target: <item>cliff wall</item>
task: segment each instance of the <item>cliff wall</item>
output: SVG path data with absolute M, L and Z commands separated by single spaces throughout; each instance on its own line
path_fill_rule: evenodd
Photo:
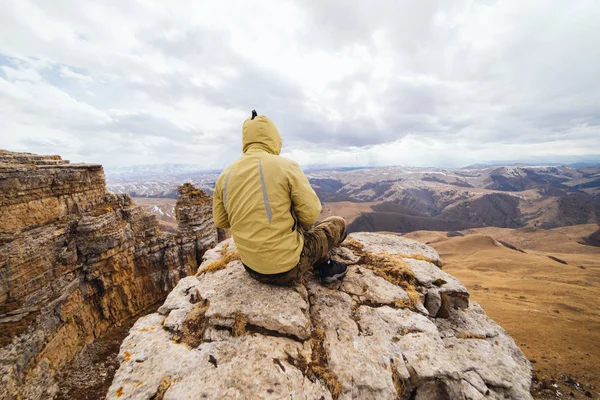
M 0 398 L 17 399 L 51 398 L 56 390 L 54 374 L 84 347 L 108 329 L 123 322 L 165 297 L 181 278 L 195 273 L 205 251 L 217 243 L 218 233 L 211 220 L 212 198 L 190 185 L 181 188 L 178 206 L 181 228 L 173 234 L 160 232 L 155 218 L 133 204 L 129 196 L 110 194 L 106 191 L 103 169 L 100 165 L 72 164 L 58 157 L 0 151 Z

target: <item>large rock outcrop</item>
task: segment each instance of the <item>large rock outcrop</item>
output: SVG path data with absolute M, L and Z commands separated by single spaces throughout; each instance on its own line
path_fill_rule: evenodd
M 182 229 L 172 234 L 161 232 L 154 217 L 134 205 L 128 195 L 109 194 L 106 190 L 103 170 L 100 165 L 72 164 L 58 157 L 0 151 L 0 399 L 30 399 L 51 398 L 56 388 L 53 375 L 88 343 L 108 329 L 125 321 L 163 299 L 181 278 L 195 273 L 205 251 L 217 244 L 217 231 L 211 220 L 211 198 L 192 187 L 185 187 L 180 200 L 188 216 Z
M 439 257 L 434 250 L 417 242 L 392 235 L 354 233 L 334 255 L 352 265 L 343 282 L 322 286 L 312 275 L 290 288 L 264 285 L 251 279 L 244 270 L 232 239 L 225 241 L 206 253 L 197 275 L 182 279 L 156 313 L 140 318 L 122 344 L 119 356 L 121 363 L 106 399 L 288 398 L 301 399 L 530 399 L 531 365 L 506 332 L 486 315 L 479 305 L 470 300 L 467 290 L 459 281 L 442 270 Z

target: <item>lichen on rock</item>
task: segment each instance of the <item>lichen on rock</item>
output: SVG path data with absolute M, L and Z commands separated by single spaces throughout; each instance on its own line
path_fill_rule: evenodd
M 343 282 L 323 286 L 310 273 L 294 287 L 279 287 L 262 284 L 250 278 L 239 261 L 226 256 L 236 250 L 232 238 L 205 254 L 202 267 L 222 260 L 220 267 L 181 280 L 157 313 L 140 318 L 122 344 L 121 353 L 146 354 L 145 362 L 122 361 L 108 394 L 107 399 L 136 399 L 154 396 L 164 377 L 170 377 L 170 385 L 162 394 L 165 399 L 198 398 L 219 398 L 372 399 L 434 399 L 457 398 L 474 399 L 495 398 L 530 399 L 531 365 L 505 331 L 485 315 L 481 307 L 469 300 L 467 289 L 433 263 L 440 258 L 434 249 L 394 235 L 351 234 L 347 247 L 332 254 L 350 263 L 349 271 Z M 401 273 L 385 274 L 390 266 L 400 265 Z M 190 329 L 189 320 L 199 321 L 197 329 Z M 180 339 L 190 335 L 195 339 L 192 343 Z

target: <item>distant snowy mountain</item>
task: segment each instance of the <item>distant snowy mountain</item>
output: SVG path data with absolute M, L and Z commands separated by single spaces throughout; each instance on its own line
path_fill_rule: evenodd
M 105 173 L 107 180 L 130 180 L 134 178 L 139 178 L 146 177 L 155 178 L 159 176 L 174 176 L 194 174 L 217 174 L 221 172 L 218 170 L 211 170 L 200 164 L 157 164 L 153 165 L 143 165 L 129 166 L 109 168 L 105 168 Z
M 183 164 L 162 164 L 160 165 L 143 165 L 114 168 L 107 168 L 105 172 L 108 190 L 114 193 L 127 193 L 134 197 L 144 197 L 177 198 L 177 186 L 187 182 L 191 183 L 203 189 L 212 194 L 215 182 L 221 171 L 207 170 L 203 165 Z
M 577 168 L 549 165 L 531 166 L 513 165 L 460 168 L 410 167 L 397 166 L 360 168 L 304 169 L 319 198 L 331 208 L 332 203 L 342 202 L 346 204 L 371 203 L 373 212 L 364 212 L 353 222 L 352 229 L 362 231 L 389 231 L 404 232 L 414 230 L 459 230 L 477 226 L 520 227 L 551 227 L 600 222 L 600 168 Z M 136 198 L 161 220 L 173 223 L 172 204 L 163 200 L 177 198 L 177 186 L 188 181 L 212 194 L 220 171 L 206 171 L 200 165 L 170 164 L 111 169 L 107 171 L 107 187 L 113 193 L 127 193 Z

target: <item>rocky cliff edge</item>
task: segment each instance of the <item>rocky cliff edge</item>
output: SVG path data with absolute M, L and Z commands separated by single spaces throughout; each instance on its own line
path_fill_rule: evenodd
M 57 394 L 58 385 L 57 373 L 87 345 L 115 326 L 119 326 L 165 297 L 181 278 L 195 273 L 205 251 L 218 242 L 218 232 L 212 221 L 212 197 L 190 185 L 181 185 L 177 207 L 179 229 L 173 233 L 161 232 L 155 217 L 136 206 L 128 195 L 107 193 L 102 166 L 93 164 L 72 164 L 56 155 L 48 156 L 0 150 L 0 399 L 48 399 Z
M 305 276 L 304 281 L 290 288 L 268 286 L 252 280 L 244 270 L 232 239 L 225 241 L 205 254 L 197 275 L 182 279 L 157 312 L 138 320 L 121 346 L 119 357 L 121 363 L 106 399 L 277 398 L 312 399 L 530 399 L 531 365 L 506 332 L 486 315 L 480 306 L 470 300 L 466 288 L 456 279 L 442 270 L 438 254 L 430 247 L 395 235 L 355 233 L 333 255 L 351 265 L 344 282 L 323 286 L 312 276 Z

